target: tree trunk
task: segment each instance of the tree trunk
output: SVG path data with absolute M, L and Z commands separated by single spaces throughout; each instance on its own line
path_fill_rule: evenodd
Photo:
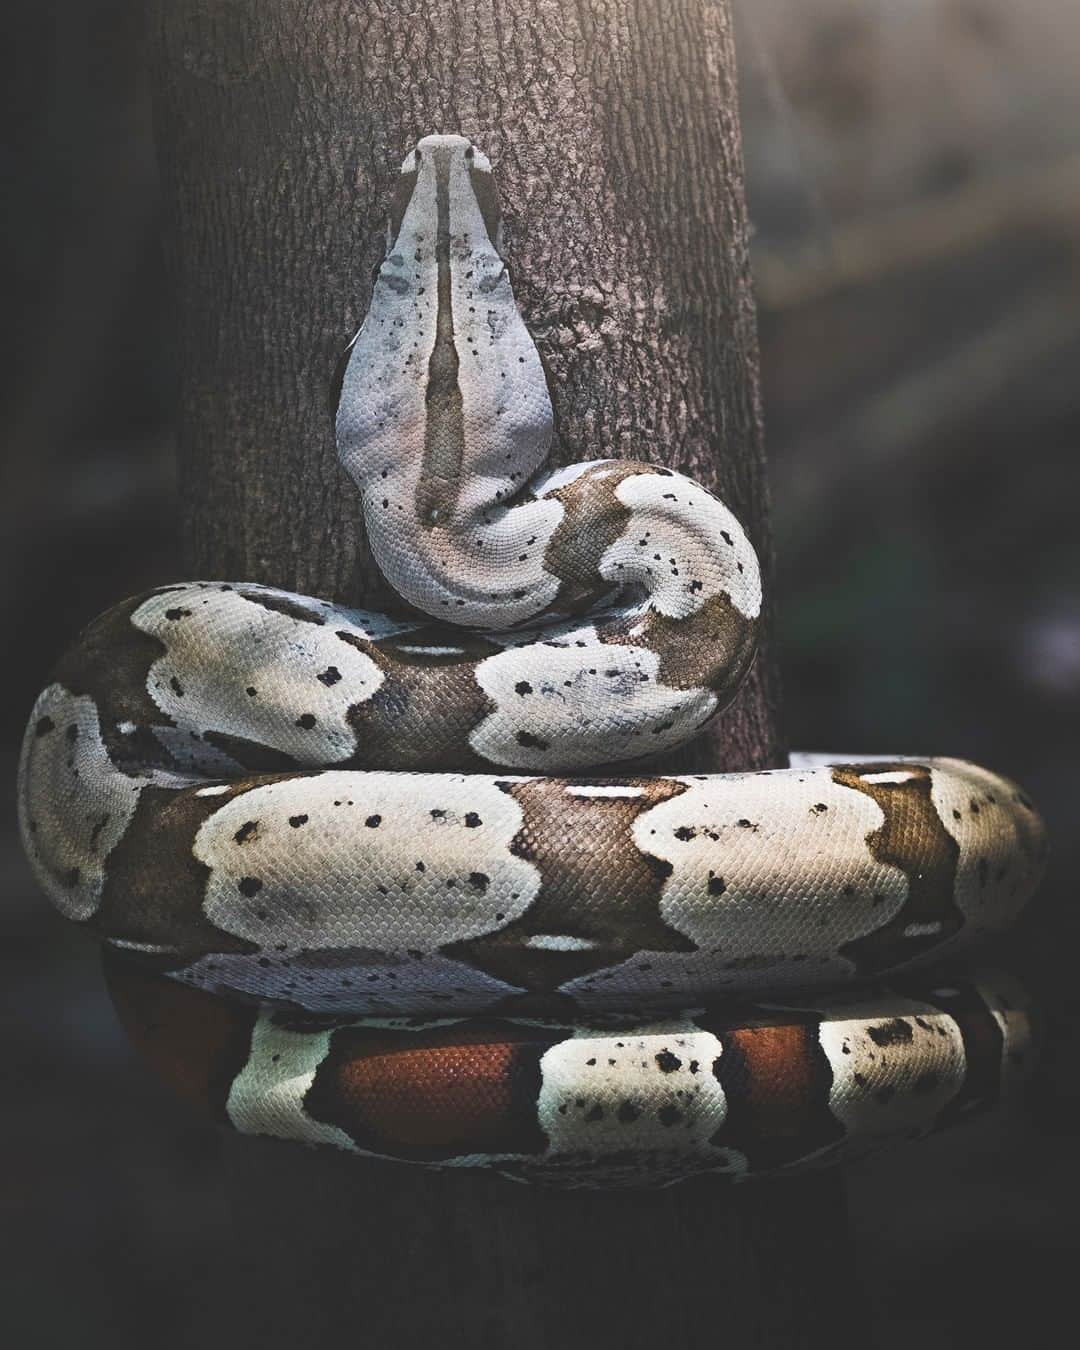
M 424 4 L 377 0 L 158 0 L 152 34 L 168 245 L 178 301 L 181 477 L 188 558 L 197 576 L 264 581 L 354 603 L 393 604 L 363 542 L 357 493 L 337 464 L 332 429 L 335 366 L 365 311 L 383 246 L 385 209 L 400 160 L 417 137 L 432 131 L 466 133 L 490 154 L 500 186 L 517 297 L 551 374 L 561 463 L 613 454 L 677 466 L 720 493 L 740 516 L 767 564 L 769 545 L 730 16 L 725 0 L 429 0 Z M 230 1146 L 245 1343 L 289 1347 L 359 1340 L 380 1350 L 424 1346 L 535 1350 L 672 1345 L 846 1345 L 856 1309 L 835 1297 L 838 1272 L 851 1270 L 841 1182 L 835 1175 L 731 1192 L 711 1177 L 657 1193 L 545 1192 L 482 1174 L 442 1173 L 321 1153 L 268 1140 L 235 1139 Z M 751 677 L 694 762 L 716 768 L 766 767 L 782 762 L 774 665 L 768 638 Z

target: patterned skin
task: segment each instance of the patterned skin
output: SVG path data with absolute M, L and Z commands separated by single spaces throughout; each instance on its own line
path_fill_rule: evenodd
M 114 958 L 109 962 L 111 991 L 123 1024 L 146 1058 L 188 1099 L 234 1129 L 428 1166 L 489 1167 L 515 1179 L 572 1187 L 662 1186 L 707 1173 L 734 1182 L 793 1174 L 859 1157 L 899 1140 L 925 1136 L 988 1109 L 1023 1075 L 1031 1051 L 1031 1024 L 1021 991 L 999 972 L 792 1003 L 785 1008 L 707 1007 L 651 1020 L 609 1017 L 571 1025 L 535 1019 L 316 1019 L 246 1006 L 145 974 Z
M 112 976 L 127 1022 L 179 1082 L 192 1081 L 236 1126 L 421 1161 L 488 1163 L 524 1176 L 601 1184 L 670 1179 L 707 1169 L 742 1177 L 822 1159 L 956 1115 L 974 1074 L 981 1103 L 1026 1032 L 995 991 L 965 994 L 1001 1032 L 974 1041 L 944 995 L 848 995 L 781 1020 L 724 1013 L 720 998 L 802 997 L 949 957 L 1012 921 L 1038 881 L 1046 849 L 1041 820 L 1015 784 L 970 764 L 948 759 L 843 761 L 754 774 L 643 777 L 611 767 L 685 743 L 730 700 L 752 662 L 762 596 L 756 553 L 729 509 L 686 477 L 645 463 L 604 460 L 546 472 L 553 414 L 541 362 L 516 306 L 499 244 L 498 208 L 487 159 L 461 137 L 426 137 L 405 160 L 384 263 L 343 377 L 337 424 L 340 457 L 360 490 L 371 544 L 383 573 L 415 612 L 392 618 L 250 583 L 186 582 L 123 602 L 94 622 L 61 661 L 30 717 L 20 769 L 20 817 L 26 851 L 51 901 L 125 957 Z M 754 1135 L 785 1114 L 804 1152 L 787 1156 Z M 147 1006 L 168 1006 L 168 1053 L 145 1031 Z M 656 1066 L 664 1056 L 713 1067 L 687 1082 Z M 877 1081 L 881 1019 L 904 1022 Z M 205 1066 L 204 1032 L 226 1059 Z

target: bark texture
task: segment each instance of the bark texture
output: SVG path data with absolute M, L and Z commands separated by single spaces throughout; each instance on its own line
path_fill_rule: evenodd
M 383 246 L 385 208 L 401 157 L 429 131 L 465 133 L 489 153 L 500 186 L 517 298 L 552 376 L 560 463 L 609 455 L 655 460 L 683 470 L 720 492 L 741 517 L 767 565 L 770 551 L 730 15 L 726 0 L 296 0 L 159 0 L 150 25 L 169 250 L 176 289 L 180 378 L 180 468 L 188 559 L 196 576 L 265 581 L 355 603 L 393 604 L 364 547 L 356 492 L 337 464 L 332 431 L 335 367 L 365 311 Z M 377 1347 L 518 1347 L 523 1350 L 679 1345 L 792 1346 L 847 1343 L 855 1306 L 835 1297 L 849 1262 L 841 1183 L 834 1176 L 731 1194 L 711 1179 L 655 1194 L 544 1193 L 478 1174 L 441 1174 L 316 1153 L 260 1139 L 230 1142 L 245 1312 L 239 1323 L 245 1343 L 288 1346 L 355 1340 Z M 775 674 L 768 640 L 751 678 L 695 762 L 734 770 L 782 762 Z

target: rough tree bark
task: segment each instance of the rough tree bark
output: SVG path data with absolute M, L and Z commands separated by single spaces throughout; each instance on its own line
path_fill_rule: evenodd
M 517 297 L 553 377 L 560 462 L 610 455 L 651 459 L 683 469 L 723 494 L 770 557 L 730 15 L 726 0 L 436 0 L 158 0 L 151 29 L 168 246 L 177 295 L 181 478 L 188 557 L 196 576 L 255 579 L 356 603 L 392 603 L 364 547 L 356 493 L 337 465 L 332 434 L 334 367 L 364 312 L 383 245 L 384 209 L 397 166 L 413 140 L 430 131 L 467 133 L 491 155 L 501 189 Z M 550 1348 L 713 1344 L 780 1347 L 846 1342 L 856 1314 L 834 1297 L 840 1271 L 851 1271 L 841 1182 L 833 1176 L 731 1193 L 712 1178 L 655 1194 L 546 1193 L 479 1174 L 442 1174 L 301 1150 L 265 1139 L 230 1143 L 245 1333 L 257 1345 L 337 1344 L 347 1335 L 383 1350 L 414 1346 Z M 715 768 L 767 767 L 782 761 L 774 664 L 767 641 L 753 675 L 696 760 Z

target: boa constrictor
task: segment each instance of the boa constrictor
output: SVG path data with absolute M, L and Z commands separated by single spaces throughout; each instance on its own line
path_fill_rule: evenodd
M 182 583 L 123 602 L 93 623 L 61 661 L 34 709 L 22 752 L 20 810 L 25 849 L 54 905 L 106 941 L 115 999 L 134 1037 L 177 1084 L 239 1128 L 429 1164 L 492 1165 L 511 1175 L 590 1185 L 665 1182 L 703 1171 L 743 1177 L 796 1169 L 935 1127 L 992 1101 L 1029 1036 L 1023 1003 L 1000 976 L 911 982 L 910 972 L 1008 924 L 1036 885 L 1044 853 L 1043 825 L 1022 792 L 998 775 L 954 759 L 803 762 L 789 770 L 721 775 L 617 776 L 610 766 L 684 744 L 730 700 L 753 659 L 762 595 L 757 555 L 731 511 L 690 479 L 647 463 L 604 460 L 545 470 L 554 419 L 541 360 L 517 309 L 501 250 L 498 208 L 488 161 L 464 138 L 428 136 L 406 157 L 370 307 L 345 366 L 336 425 L 341 461 L 358 486 L 375 559 L 412 612 L 393 618 L 255 584 Z M 865 983 L 894 971 L 903 977 L 884 992 Z

